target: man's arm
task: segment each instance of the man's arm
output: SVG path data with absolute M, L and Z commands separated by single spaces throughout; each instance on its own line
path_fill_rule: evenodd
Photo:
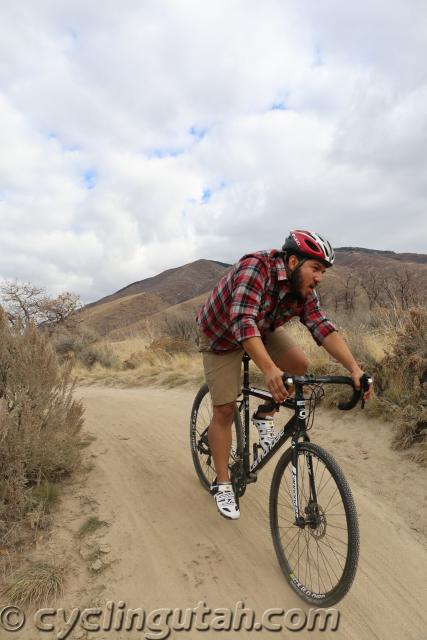
M 267 387 L 272 394 L 275 402 L 280 403 L 288 397 L 288 393 L 283 383 L 283 371 L 277 367 L 269 355 L 260 337 L 253 337 L 242 341 L 241 345 L 264 375 Z
M 344 339 L 337 331 L 334 331 L 324 338 L 322 345 L 330 355 L 344 366 L 350 373 L 354 381 L 356 389 L 360 389 L 360 378 L 364 372 L 357 363 Z M 363 396 L 366 401 L 371 395 L 372 384 Z

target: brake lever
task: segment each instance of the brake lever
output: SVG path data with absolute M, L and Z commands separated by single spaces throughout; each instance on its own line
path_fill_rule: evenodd
M 366 392 L 372 384 L 373 383 L 373 379 L 369 374 L 365 373 L 360 377 L 360 382 L 364 392 Z M 362 396 L 361 405 L 361 409 L 363 410 L 365 406 L 365 401 L 364 396 Z

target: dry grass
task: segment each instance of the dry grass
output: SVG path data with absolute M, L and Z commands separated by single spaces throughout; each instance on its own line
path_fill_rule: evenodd
M 60 596 L 63 590 L 66 572 L 65 567 L 61 565 L 52 563 L 45 561 L 36 561 L 25 567 L 20 568 L 9 577 L 6 584 L 2 589 L 0 593 L 4 602 L 11 603 L 19 606 L 28 605 L 35 605 L 40 606 L 48 604 Z
M 144 355 L 141 361 L 133 369 L 106 369 L 96 364 L 90 371 L 79 365 L 74 368 L 73 372 L 76 377 L 76 382 L 80 384 L 102 384 L 116 386 L 129 387 L 143 385 L 156 385 L 169 387 L 180 386 L 196 386 L 202 383 L 204 378 L 201 357 L 197 354 L 176 353 L 172 355 L 164 351 L 151 352 L 148 350 Z
M 44 515 L 53 503 L 57 495 L 57 482 L 77 468 L 80 461 L 79 434 L 83 421 L 83 406 L 74 399 L 69 367 L 61 368 L 54 351 L 47 339 L 32 324 L 24 329 L 18 327 L 12 328 L 0 308 L 0 543 L 10 546 L 21 543 L 33 535 L 34 530 L 46 522 Z
M 90 516 L 81 526 L 79 529 L 78 535 L 81 537 L 92 534 L 102 527 L 108 526 L 108 522 L 100 520 L 97 516 Z
M 58 499 L 60 490 L 57 484 L 45 480 L 38 485 L 37 485 L 32 488 L 32 498 L 36 506 L 40 506 L 47 511 L 51 509 Z
M 422 463 L 427 457 L 427 452 L 423 444 L 426 422 L 426 394 L 420 381 L 423 373 L 427 368 L 426 324 L 427 311 L 422 308 L 406 311 L 396 308 L 390 308 L 333 318 L 362 368 L 374 374 L 376 385 L 376 394 L 366 406 L 366 413 L 397 424 L 394 443 L 397 448 L 406 448 L 417 442 L 416 460 Z M 120 367 L 109 369 L 96 364 L 90 371 L 80 366 L 73 370 L 80 382 L 126 386 L 151 385 L 196 387 L 204 380 L 201 355 L 189 348 L 180 347 L 180 339 L 176 337 L 156 337 L 148 321 L 145 334 L 114 342 L 104 342 L 106 348 L 110 349 L 121 363 Z M 290 334 L 306 354 L 310 363 L 309 373 L 346 375 L 347 371 L 330 357 L 324 349 L 318 347 L 305 327 L 298 321 L 293 321 L 287 325 Z M 341 388 L 327 388 L 326 403 L 334 404 L 342 392 Z M 257 384 L 263 384 L 263 375 L 252 365 L 252 381 Z
M 180 352 L 180 338 L 153 338 L 153 332 L 148 335 L 134 335 L 130 338 L 117 341 L 103 341 L 103 345 L 112 351 L 121 364 L 119 367 L 108 369 L 96 363 L 90 370 L 80 364 L 75 365 L 73 372 L 79 383 L 93 384 L 99 383 L 112 385 L 129 386 L 148 384 L 170 386 L 198 386 L 203 380 L 203 371 L 201 355 L 186 344 Z M 345 373 L 343 367 L 332 360 L 325 350 L 318 347 L 305 327 L 299 322 L 294 321 L 287 326 L 290 334 L 306 354 L 310 363 L 310 373 Z M 384 356 L 390 343 L 390 333 L 378 329 L 362 335 L 347 331 L 340 327 L 346 338 L 351 344 L 352 350 L 360 361 L 365 362 L 367 367 L 381 360 Z M 253 380 L 260 383 L 263 379 L 256 368 L 252 367 Z M 168 347 L 168 341 L 175 345 L 177 351 Z

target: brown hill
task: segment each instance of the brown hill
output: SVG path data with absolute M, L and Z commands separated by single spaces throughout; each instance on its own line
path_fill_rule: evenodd
M 180 267 L 167 270 L 153 277 L 133 283 L 114 293 L 88 305 L 82 314 L 87 323 L 103 335 L 109 334 L 112 339 L 144 330 L 146 317 L 150 317 L 155 325 L 161 322 L 166 310 L 184 314 L 193 314 L 224 273 L 232 267 L 228 264 L 209 260 L 198 260 Z M 355 305 L 365 307 L 372 305 L 372 300 L 391 301 L 393 294 L 398 299 L 407 296 L 408 300 L 424 301 L 427 290 L 427 254 L 399 254 L 389 251 L 381 251 L 352 247 L 336 249 L 336 265 L 327 275 L 320 291 L 322 298 L 331 310 L 345 309 L 350 311 Z M 371 300 L 362 285 L 371 293 Z
M 85 325 L 94 330 L 102 336 L 109 334 L 113 331 L 118 329 L 123 330 L 139 320 L 170 306 L 162 300 L 159 296 L 149 293 L 139 293 L 115 299 L 111 297 L 105 302 L 87 307 L 81 312 L 81 317 Z
M 354 263 L 367 261 L 374 263 L 374 262 L 379 264 L 385 260 L 398 262 L 409 263 L 427 264 L 427 255 L 423 254 L 409 253 L 398 253 L 390 251 L 367 249 L 356 247 L 343 247 L 335 249 L 336 263 L 340 265 L 345 264 L 352 267 Z
M 113 338 L 141 331 L 145 326 L 145 318 L 169 308 L 205 295 L 231 266 L 225 263 L 201 259 L 183 266 L 167 270 L 153 277 L 133 283 L 108 296 L 86 306 L 82 313 L 82 318 L 86 325 L 94 329 L 101 335 L 108 335 Z M 194 307 L 197 303 L 184 307 L 186 311 Z
M 160 297 L 164 302 L 170 305 L 177 304 L 209 290 L 231 265 L 211 260 L 201 259 L 176 268 L 169 269 L 155 276 L 131 284 L 108 296 L 88 305 L 87 308 L 131 295 L 142 293 L 153 293 Z

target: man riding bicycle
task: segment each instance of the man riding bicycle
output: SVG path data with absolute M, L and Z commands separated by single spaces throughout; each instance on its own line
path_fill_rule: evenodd
M 282 326 L 296 315 L 310 331 L 314 340 L 350 372 L 356 388 L 360 388 L 360 379 L 363 373 L 343 338 L 321 310 L 315 288 L 320 282 L 327 268 L 333 265 L 335 257 L 333 249 L 329 242 L 317 233 L 299 230 L 293 230 L 280 250 L 260 251 L 245 255 L 220 280 L 202 307 L 197 317 L 200 335 L 199 348 L 203 355 L 204 370 L 213 405 L 213 416 L 207 434 L 217 476 L 211 487 L 217 509 L 226 518 L 237 519 L 240 515 L 230 480 L 228 464 L 232 439 L 231 428 L 237 398 L 241 390 L 240 380 L 242 356 L 245 351 L 264 374 L 266 385 L 277 404 L 289 396 L 282 379 L 284 372 L 295 375 L 305 375 L 308 362 L 303 352 L 293 341 Z M 259 406 L 252 419 L 259 433 L 261 447 L 267 450 L 274 437 L 274 411 Z M 368 399 L 371 392 L 369 388 L 364 397 Z

